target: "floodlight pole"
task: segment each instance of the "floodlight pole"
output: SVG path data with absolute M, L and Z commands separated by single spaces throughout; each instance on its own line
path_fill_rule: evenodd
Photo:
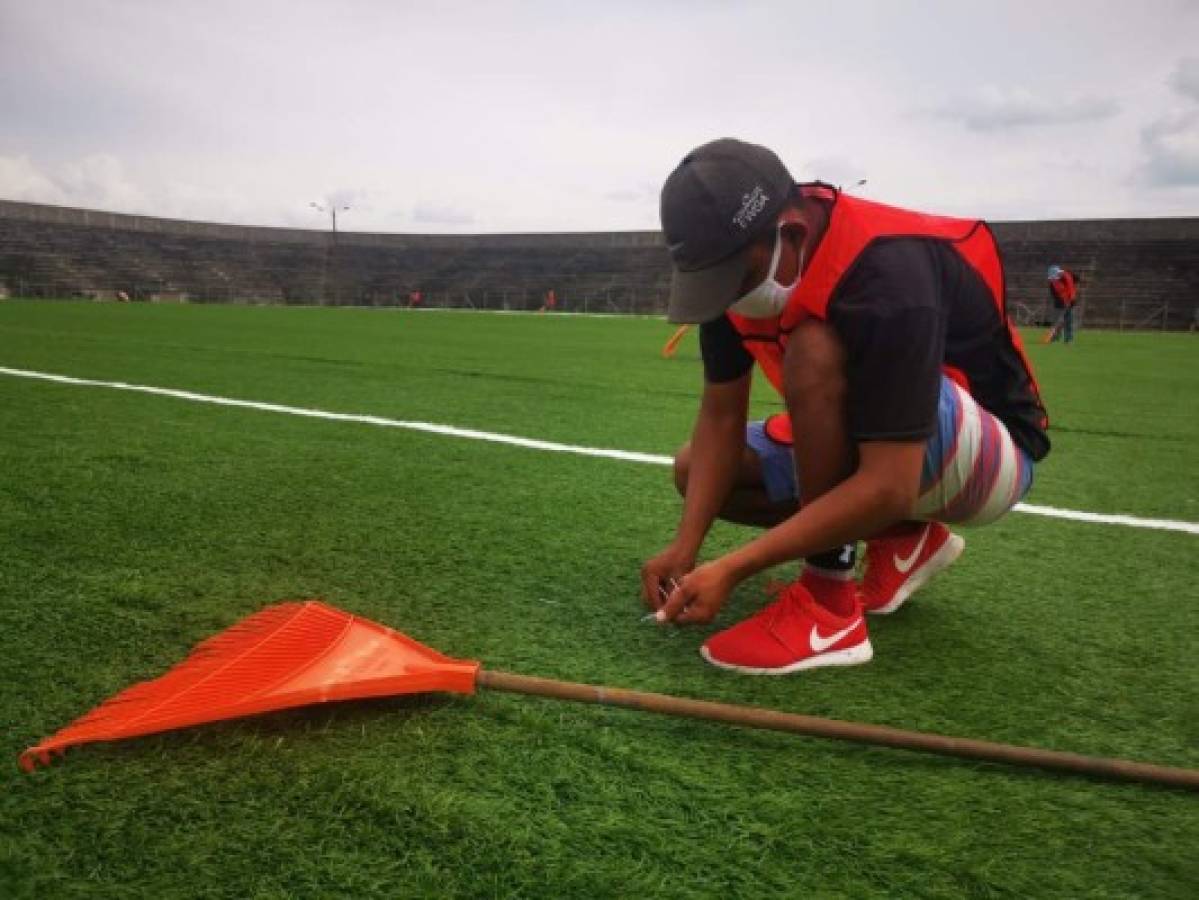
M 339 210 L 344 211 L 350 211 L 349 205 L 338 206 L 335 202 L 327 201 L 327 207 L 315 202 L 310 202 L 309 206 L 320 212 L 328 211 L 331 215 L 332 233 L 331 243 L 328 250 L 328 258 L 326 262 L 326 269 L 325 278 L 328 279 L 328 269 L 330 259 L 335 263 L 334 255 L 337 245 L 337 214 Z M 333 281 L 334 305 L 340 305 L 340 293 L 335 264 L 334 266 Z
M 333 203 L 329 203 L 328 207 L 319 204 L 315 202 L 310 202 L 309 206 L 320 212 L 331 212 L 332 232 L 335 240 L 337 233 L 337 214 L 339 210 L 344 211 L 348 211 L 352 208 L 347 205 L 340 207 Z

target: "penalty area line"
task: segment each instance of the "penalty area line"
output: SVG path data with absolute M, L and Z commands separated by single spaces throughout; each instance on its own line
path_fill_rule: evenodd
M 531 449 L 654 465 L 669 466 L 674 461 L 670 456 L 569 444 L 424 422 L 410 421 L 361 414 L 341 413 L 310 408 L 216 396 L 184 390 L 121 382 L 90 379 L 0 366 L 0 375 L 78 386 L 98 387 L 173 398 L 197 403 L 269 412 L 325 420 L 387 427 L 515 446 Z M 1179 532 L 1199 535 L 1199 523 L 1065 509 L 1019 502 L 1013 510 L 1021 513 L 1080 522 Z

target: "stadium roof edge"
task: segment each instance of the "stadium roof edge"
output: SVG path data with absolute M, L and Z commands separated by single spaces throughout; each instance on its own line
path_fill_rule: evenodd
M 160 234 L 177 234 L 200 238 L 298 243 L 322 243 L 329 240 L 329 230 L 242 225 L 168 218 L 0 199 L 0 219 L 18 220 Z M 478 234 L 338 231 L 338 242 L 363 245 L 470 246 L 503 248 L 532 245 L 540 246 L 646 247 L 663 245 L 658 231 L 482 233 Z M 1199 240 L 1199 217 L 1158 217 L 1150 218 L 1121 218 L 994 221 L 999 237 L 1011 240 L 1034 239 L 1043 241 L 1080 239 Z

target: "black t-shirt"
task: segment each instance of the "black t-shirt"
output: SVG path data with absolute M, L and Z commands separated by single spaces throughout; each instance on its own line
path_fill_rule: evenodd
M 846 347 L 849 388 L 848 412 L 851 435 L 858 440 L 924 440 L 935 431 L 942 364 L 960 369 L 968 378 L 974 399 L 1004 422 L 1016 443 L 1038 460 L 1048 452 L 1049 442 L 1040 424 L 1044 415 L 1003 320 L 982 277 L 945 241 L 922 238 L 889 238 L 876 241 L 864 250 L 829 299 L 827 318 Z M 745 375 L 754 362 L 727 316 L 701 326 L 700 340 L 706 378 L 712 382 L 727 382 Z

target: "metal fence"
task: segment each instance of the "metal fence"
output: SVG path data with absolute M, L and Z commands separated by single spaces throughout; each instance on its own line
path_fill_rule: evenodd
M 180 290 L 164 282 L 131 280 L 118 286 L 108 285 L 80 288 L 77 284 L 17 278 L 10 280 L 8 289 L 0 288 L 0 298 L 49 299 L 82 299 L 98 301 L 122 300 L 156 302 L 346 306 L 363 307 L 412 307 L 411 290 L 406 288 L 386 289 L 376 287 L 359 289 L 344 285 L 337 291 L 301 290 L 241 284 L 232 281 L 193 285 L 187 290 Z M 652 289 L 626 283 L 614 282 L 603 286 L 554 288 L 554 310 L 589 314 L 652 315 L 665 313 L 668 288 Z M 464 289 L 441 289 L 421 290 L 420 307 L 431 308 L 525 312 L 537 312 L 548 305 L 548 291 L 526 286 L 511 285 Z
M 1109 330 L 1163 331 L 1168 330 L 1199 330 L 1199 298 L 1186 306 L 1177 303 L 1140 300 L 1121 300 L 1117 303 L 1097 304 L 1080 301 L 1075 308 L 1075 326 Z M 1061 312 L 1047 300 L 1040 302 L 1009 302 L 1009 313 L 1017 325 L 1025 327 L 1049 326 L 1060 318 Z
M 355 289 L 345 286 L 333 295 L 322 295 L 317 291 L 299 291 L 240 284 L 231 280 L 198 285 L 184 291 L 159 281 L 135 281 L 119 286 L 106 285 L 83 289 L 72 283 L 10 278 L 7 289 L 0 285 L 0 298 L 121 300 L 157 302 L 350 306 L 359 307 L 411 307 L 410 289 Z M 1082 301 L 1076 306 L 1075 327 L 1120 330 L 1199 330 L 1199 298 L 1189 304 L 1126 299 L 1112 304 Z M 661 315 L 665 314 L 668 287 L 649 288 L 627 283 L 615 282 L 605 285 L 555 288 L 555 311 L 594 314 L 633 315 Z M 527 312 L 536 312 L 546 307 L 547 291 L 528 286 L 504 285 L 467 289 L 422 289 L 420 307 L 427 308 Z M 1025 327 L 1050 326 L 1060 315 L 1049 300 L 1009 300 L 1009 313 L 1016 324 Z

